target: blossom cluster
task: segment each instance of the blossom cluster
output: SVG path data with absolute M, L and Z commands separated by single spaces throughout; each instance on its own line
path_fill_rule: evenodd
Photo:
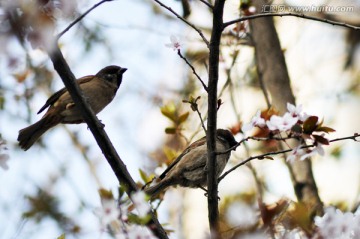
M 317 227 L 317 232 L 321 238 L 342 238 L 351 239 L 360 238 L 360 213 L 354 213 L 348 212 L 344 213 L 340 210 L 333 207 L 325 208 L 325 214 L 321 217 L 315 217 L 315 224 Z
M 288 156 L 287 161 L 303 160 L 316 154 L 324 155 L 323 145 L 328 145 L 329 141 L 324 137 L 325 133 L 329 133 L 335 131 L 332 129 L 322 125 L 317 116 L 311 116 L 304 112 L 301 105 L 297 106 L 287 103 L 287 112 L 281 116 L 273 114 L 267 121 L 262 115 L 262 112 L 259 110 L 249 123 L 245 124 L 241 129 L 245 132 L 257 127 L 261 129 L 265 129 L 269 131 L 269 135 L 284 134 L 288 137 L 297 138 L 301 142 L 298 146 L 294 148 Z
M 101 194 L 101 199 L 102 207 L 94 210 L 95 215 L 99 218 L 101 225 L 103 229 L 108 229 L 110 234 L 114 236 L 114 238 L 119 239 L 155 239 L 156 237 L 145 227 L 140 225 L 128 223 L 131 221 L 129 210 L 125 203 L 119 203 L 113 198 L 112 194 L 104 190 Z M 137 216 L 140 220 L 147 217 L 150 210 L 150 206 L 147 200 L 145 192 L 140 191 L 132 194 L 131 199 L 133 206 L 132 206 L 137 212 Z
M 7 152 L 7 148 L 5 142 L 0 139 L 0 167 L 5 170 L 8 170 L 9 169 L 9 165 L 8 167 L 7 162 L 9 159 L 10 158 Z

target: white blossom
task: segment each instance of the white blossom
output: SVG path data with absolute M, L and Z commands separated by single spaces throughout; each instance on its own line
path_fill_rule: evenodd
M 318 232 L 323 238 L 332 238 L 351 239 L 360 238 L 360 232 L 358 228 L 360 227 L 360 222 L 359 215 L 354 214 L 350 212 L 343 213 L 342 211 L 333 207 L 325 208 L 325 213 L 322 217 L 316 216 L 315 219 L 315 225 L 317 226 Z
M 140 217 L 144 217 L 148 214 L 150 210 L 150 206 L 146 197 L 146 194 L 142 191 L 138 191 L 138 192 L 133 193 L 131 197 L 135 207 L 136 208 L 138 212 Z
M 300 105 L 296 106 L 289 103 L 287 103 L 287 108 L 288 112 L 292 115 L 292 117 L 296 118 L 301 121 L 303 122 L 310 116 L 304 112 L 302 112 L 302 105 Z
M 259 109 L 256 114 L 251 120 L 251 121 L 243 126 L 242 129 L 245 132 L 250 130 L 254 127 L 261 127 L 259 128 L 266 126 L 265 119 L 261 118 L 261 112 Z
M 126 227 L 126 230 L 122 231 L 119 233 L 115 234 L 115 239 L 156 239 L 158 238 L 154 236 L 150 230 L 145 227 L 137 225 L 130 225 Z
M 121 213 L 120 209 L 117 205 L 115 200 L 113 199 L 102 199 L 101 204 L 102 202 L 102 207 L 98 208 L 97 207 L 94 211 L 95 215 L 99 218 L 102 226 L 104 227 L 108 226 L 111 222 L 119 220 L 120 215 Z
M 7 152 L 7 148 L 5 142 L 1 140 L 0 141 L 0 167 L 4 169 L 4 170 L 8 170 L 9 168 L 8 164 L 7 166 L 8 161 L 10 158 L 10 157 Z
M 292 162 L 300 160 L 302 157 L 302 156 L 306 154 L 306 150 L 302 149 L 303 144 L 302 146 L 301 144 L 299 145 L 292 150 L 289 155 L 288 155 L 286 160 L 290 162 Z
M 254 225 L 258 220 L 258 213 L 256 209 L 250 205 L 247 204 L 243 202 L 233 202 L 228 208 L 226 212 L 226 217 L 228 222 L 233 226 L 244 228 Z
M 183 45 L 177 37 L 173 35 L 170 36 L 170 42 L 172 43 L 165 44 L 165 46 L 173 49 L 174 50 L 179 50 Z
M 281 117 L 282 116 L 272 115 L 269 121 L 266 121 L 266 125 L 268 126 L 269 130 L 274 131 L 278 130 L 281 131 L 285 131 L 289 130 L 297 123 L 298 119 L 293 117 L 289 112 L 287 112 Z

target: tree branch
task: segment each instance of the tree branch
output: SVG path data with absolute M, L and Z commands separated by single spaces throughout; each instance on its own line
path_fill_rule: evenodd
M 153 0 L 157 3 L 162 7 L 166 9 L 172 13 L 178 18 L 181 20 L 196 31 L 200 36 L 203 40 L 209 49 L 209 42 L 203 34 L 202 31 L 193 24 L 188 21 L 181 16 L 177 13 L 171 8 L 167 6 L 160 1 L 158 0 Z
M 223 26 L 225 28 L 233 24 L 247 20 L 265 17 L 272 17 L 276 16 L 281 17 L 289 16 L 302 18 L 325 23 L 330 24 L 334 26 L 340 26 L 349 28 L 355 30 L 360 30 L 360 26 L 356 26 L 349 24 L 331 20 L 315 17 L 309 16 L 302 13 L 262 13 L 258 14 L 241 17 L 237 19 L 227 22 L 224 23 Z
M 56 38 L 57 40 L 68 31 L 75 25 L 79 22 L 88 14 L 93 10 L 102 4 L 106 2 L 115 1 L 113 0 L 102 0 L 89 9 L 84 13 L 81 15 L 76 19 L 67 27 L 56 36 Z
M 48 52 L 50 58 L 53 63 L 55 69 L 58 73 L 71 96 L 74 102 L 80 109 L 85 122 L 87 123 L 98 144 L 116 176 L 120 184 L 123 185 L 130 199 L 130 194 L 138 190 L 137 186 L 127 170 L 126 166 L 120 158 L 106 133 L 102 125 L 88 104 L 87 104 L 74 75 L 70 69 L 61 52 L 56 42 L 51 52 Z M 152 218 L 148 224 L 148 228 L 159 238 L 168 239 L 166 233 L 152 212 Z
M 233 167 L 227 171 L 220 177 L 219 178 L 218 182 L 219 182 L 223 179 L 230 173 L 239 167 L 249 162 L 254 159 L 263 159 L 267 156 L 276 155 L 286 153 L 291 151 L 294 149 L 285 149 L 287 150 L 275 151 L 255 156 L 252 156 L 246 159 Z M 353 136 L 349 136 L 338 138 L 336 138 L 328 141 L 331 143 L 332 142 L 347 140 L 353 140 L 357 142 L 360 142 L 357 138 L 360 137 L 360 134 L 355 132 Z M 241 140 L 238 144 L 229 149 L 230 150 L 232 150 L 239 146 L 241 143 L 248 140 L 248 138 Z M 310 148 L 316 146 L 313 144 L 311 145 L 305 145 L 302 147 L 300 148 Z M 226 153 L 229 150 L 222 152 L 218 152 L 218 154 Z
M 212 238 L 219 238 L 219 227 L 218 220 L 219 222 L 218 199 L 218 184 L 216 174 L 216 160 L 217 156 L 215 152 L 216 150 L 216 140 L 217 118 L 217 93 L 219 73 L 219 61 L 221 37 L 223 26 L 223 13 L 225 0 L 216 0 L 214 5 L 213 14 L 213 22 L 211 38 L 209 48 L 210 52 L 209 55 L 209 71 L 208 94 L 208 110 L 207 133 L 207 146 L 208 154 L 207 165 L 208 175 L 207 179 L 208 195 L 208 208 L 210 231 L 213 233 Z
M 199 1 L 203 3 L 210 8 L 212 10 L 213 10 L 213 6 L 209 3 L 204 0 L 201 0 Z
M 179 48 L 177 52 L 180 57 L 181 58 L 185 61 L 188 66 L 192 69 L 193 73 L 198 79 L 201 83 L 206 92 L 208 92 L 208 88 L 207 87 L 203 81 L 197 73 L 195 69 L 187 59 L 181 54 L 180 50 Z

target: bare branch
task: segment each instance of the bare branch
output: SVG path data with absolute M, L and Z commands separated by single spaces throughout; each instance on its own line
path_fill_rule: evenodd
M 201 83 L 206 92 L 208 92 L 208 88 L 207 87 L 203 81 L 200 77 L 195 70 L 195 69 L 187 59 L 181 54 L 180 50 L 179 48 L 177 54 L 178 52 L 178 54 L 186 63 L 192 70 L 194 74 L 198 79 Z
M 349 28 L 355 30 L 360 30 L 360 26 L 356 26 L 349 24 L 331 20 L 315 17 L 309 16 L 302 13 L 262 13 L 258 14 L 241 17 L 237 19 L 227 22 L 224 23 L 223 26 L 225 28 L 233 24 L 247 20 L 265 17 L 272 17 L 276 16 L 281 17 L 290 16 L 302 18 L 325 23 L 330 24 L 334 26 L 340 26 Z
M 213 6 L 211 4 L 204 0 L 201 0 L 199 1 L 203 3 L 211 9 L 213 10 Z
M 268 138 L 256 137 L 250 136 L 246 138 L 245 138 L 240 141 L 235 145 L 232 147 L 224 151 L 218 152 L 216 152 L 217 155 L 229 153 L 230 151 L 234 150 L 238 147 L 243 143 L 251 139 L 251 140 L 260 141 L 267 141 L 271 140 L 284 141 L 288 139 L 295 139 L 299 138 L 295 136 L 281 137 L 272 137 Z
M 218 103 L 217 92 L 219 76 L 219 61 L 221 37 L 223 29 L 223 15 L 225 0 L 216 0 L 214 6 L 212 20 L 212 30 L 209 48 L 209 71 L 208 94 L 208 110 L 207 133 L 206 137 L 208 154 L 207 165 L 207 169 L 208 207 L 208 215 L 210 230 L 213 233 L 212 238 L 220 238 L 219 231 L 219 220 L 218 197 L 218 183 L 216 173 L 216 141 L 217 119 L 217 111 Z
M 201 30 L 193 24 L 188 21 L 181 16 L 177 13 L 171 8 L 162 3 L 162 2 L 158 0 L 153 0 L 157 3 L 162 7 L 166 9 L 172 13 L 178 18 L 181 20 L 196 31 L 197 31 L 200 36 L 203 40 L 209 49 L 209 42 L 203 34 Z
M 67 27 L 57 35 L 56 39 L 58 39 L 68 31 L 76 24 L 79 22 L 88 14 L 93 10 L 102 4 L 106 2 L 115 1 L 113 0 L 102 0 L 93 6 L 84 13 L 81 15 L 76 19 Z

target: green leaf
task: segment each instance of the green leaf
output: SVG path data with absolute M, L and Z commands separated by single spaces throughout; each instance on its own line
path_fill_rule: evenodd
M 329 127 L 323 126 L 320 127 L 317 127 L 315 131 L 320 132 L 322 132 L 329 133 L 337 131 Z
M 142 180 L 146 183 L 148 182 L 148 177 L 146 173 L 141 169 L 139 169 L 139 173 Z
M 174 122 L 176 122 L 177 117 L 176 116 L 176 109 L 174 104 L 169 104 L 167 105 L 166 105 L 160 108 L 162 114 L 169 119 Z
M 139 217 L 139 216 L 132 213 L 127 214 L 129 222 L 134 223 L 140 225 L 146 225 L 151 219 L 151 215 L 147 214 L 147 215 L 143 217 Z
M 58 237 L 56 238 L 59 239 L 65 239 L 65 233 L 64 233 Z
M 307 118 L 303 124 L 303 129 L 304 133 L 309 134 L 310 134 L 315 130 L 317 126 L 318 118 L 317 116 L 309 116 L 311 117 Z
M 342 153 L 342 147 L 340 146 L 336 146 L 332 149 L 331 154 L 331 155 L 337 159 L 339 159 L 341 157 Z
M 114 199 L 114 198 L 113 194 L 111 190 L 107 190 L 103 188 L 100 188 L 98 191 L 101 198 L 104 199 Z
M 292 132 L 300 134 L 302 133 L 302 129 L 300 125 L 299 124 L 295 124 L 291 129 Z
M 165 129 L 165 133 L 168 134 L 176 134 L 176 128 L 172 127 L 168 127 Z
M 186 121 L 189 115 L 189 112 L 187 112 L 183 114 L 179 117 L 178 124 L 180 124 Z
M 163 151 L 165 155 L 167 160 L 172 160 L 176 157 L 178 156 L 178 152 L 175 150 L 169 147 L 165 146 L 163 149 Z

